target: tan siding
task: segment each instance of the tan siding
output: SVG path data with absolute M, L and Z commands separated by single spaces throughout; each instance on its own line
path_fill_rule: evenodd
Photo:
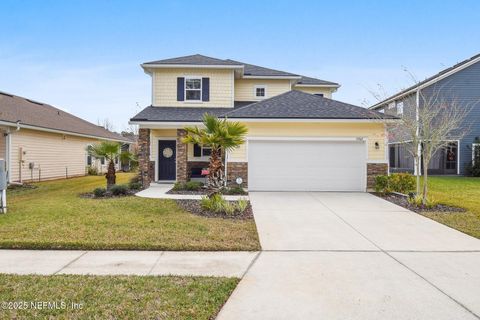
M 284 80 L 286 79 L 279 80 L 263 79 L 235 79 L 235 101 L 254 101 L 259 99 L 254 96 L 254 90 L 255 86 L 266 85 L 266 98 L 268 98 L 290 91 L 291 87 L 290 80 Z
M 158 161 L 158 143 L 159 139 L 165 138 L 175 140 L 177 135 L 176 129 L 168 129 L 162 130 L 158 129 L 152 129 L 151 131 L 151 135 L 150 140 L 151 138 L 150 147 L 151 145 L 150 156 L 150 160 L 153 161 Z
M 233 83 L 234 79 L 233 74 L 233 70 L 211 69 L 164 69 L 153 72 L 153 78 L 154 89 L 153 96 L 153 106 L 173 106 L 177 107 L 181 106 L 200 107 L 233 107 Z M 210 101 L 206 102 L 193 102 L 177 101 L 177 77 L 191 76 L 206 77 L 210 78 Z
M 386 161 L 385 147 L 386 143 L 384 124 L 376 123 L 247 123 L 249 131 L 248 134 L 249 137 L 324 137 L 366 137 L 368 140 L 368 161 Z M 231 156 L 230 159 L 233 162 L 238 162 L 247 161 L 247 147 L 237 149 Z M 379 149 L 375 149 L 375 142 L 379 143 Z
M 0 130 L 0 159 L 6 160 L 6 145 L 7 145 L 6 141 L 7 137 L 5 136 L 4 135 L 4 131 Z
M 316 94 L 320 93 L 324 95 L 324 97 L 329 98 L 331 99 L 333 90 L 331 88 L 313 87 L 299 87 L 295 86 L 294 89 L 295 90 L 305 92 L 305 93 Z
M 35 168 L 33 172 L 34 179 L 38 179 L 40 167 L 41 171 L 41 179 L 65 178 L 67 167 L 69 176 L 84 175 L 86 164 L 86 148 L 88 144 L 96 142 L 96 140 L 92 139 L 39 131 L 24 129 L 11 133 L 11 171 L 10 175 L 12 181 L 20 181 L 19 173 L 21 168 L 23 180 L 31 180 L 31 171 L 29 168 L 29 162 L 35 163 Z M 20 166 L 20 150 L 24 150 L 23 162 Z
M 232 151 L 230 151 L 228 161 L 231 162 L 245 162 L 247 158 L 247 150 L 246 143 L 242 145 Z

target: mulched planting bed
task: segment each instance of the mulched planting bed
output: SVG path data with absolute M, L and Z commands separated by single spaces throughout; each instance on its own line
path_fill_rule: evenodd
M 445 205 L 441 204 L 437 204 L 430 208 L 422 207 L 417 206 L 409 202 L 407 197 L 397 194 L 389 193 L 391 194 L 386 194 L 372 193 L 375 195 L 388 201 L 403 207 L 409 210 L 413 211 L 417 213 L 434 212 L 449 213 L 453 213 L 466 212 L 466 210 L 462 208 Z
M 178 190 L 170 189 L 170 190 L 166 192 L 166 194 L 170 194 L 187 195 L 207 195 L 207 191 L 206 189 L 196 190 Z M 248 195 L 248 192 L 240 193 L 236 193 L 222 192 L 224 191 L 220 192 L 224 195 Z
M 196 215 L 205 217 L 214 218 L 234 219 L 239 220 L 245 220 L 253 218 L 253 210 L 249 201 L 247 208 L 241 213 L 236 213 L 231 215 L 224 213 L 217 213 L 204 210 L 201 206 L 200 200 L 189 200 L 183 199 L 181 200 L 175 200 L 178 205 L 186 211 Z
M 97 197 L 92 193 L 91 192 L 87 193 L 83 193 L 79 194 L 79 197 L 83 198 L 94 199 L 101 199 L 116 198 L 120 198 L 134 196 L 140 190 L 130 190 L 126 193 L 128 194 L 114 195 L 110 193 L 106 193 L 104 196 L 98 197 Z
M 195 191 L 189 190 L 176 190 L 170 189 L 170 190 L 166 192 L 166 194 L 170 194 L 187 195 L 206 195 L 207 193 L 208 192 L 204 189 L 200 190 L 193 190 Z

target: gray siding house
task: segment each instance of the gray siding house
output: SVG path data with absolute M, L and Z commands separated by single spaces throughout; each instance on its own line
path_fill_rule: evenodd
M 429 174 L 456 174 L 461 175 L 466 173 L 466 167 L 472 160 L 474 149 L 480 147 L 480 53 L 447 69 L 372 106 L 369 108 L 385 113 L 399 115 L 415 114 L 418 103 L 421 108 L 422 98 L 427 98 L 435 95 L 442 101 L 453 101 L 457 104 L 469 109 L 469 113 L 462 127 L 465 133 L 464 137 L 460 140 L 452 139 L 447 147 L 436 153 L 428 168 Z M 390 137 L 389 142 L 389 162 L 390 172 L 414 172 L 414 162 L 405 145 Z

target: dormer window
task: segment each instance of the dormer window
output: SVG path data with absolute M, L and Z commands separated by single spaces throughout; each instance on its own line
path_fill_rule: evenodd
M 185 100 L 188 101 L 202 101 L 202 78 L 187 77 L 189 78 L 185 78 Z
M 254 94 L 255 98 L 262 99 L 266 97 L 266 86 L 255 86 L 254 89 Z

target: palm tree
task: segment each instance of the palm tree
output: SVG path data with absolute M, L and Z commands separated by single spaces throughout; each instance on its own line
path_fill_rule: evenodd
M 107 182 L 107 190 L 111 188 L 116 182 L 115 166 L 114 162 L 120 153 L 121 148 L 120 143 L 116 142 L 108 141 L 102 141 L 102 142 L 92 145 L 87 148 L 88 153 L 92 156 L 96 158 L 105 158 L 106 161 L 108 161 L 108 169 L 105 175 Z
M 209 166 L 209 172 L 207 178 L 207 188 L 209 197 L 219 192 L 224 184 L 224 171 L 223 158 L 226 151 L 230 151 L 236 148 L 245 142 L 245 136 L 248 130 L 246 126 L 238 122 L 231 122 L 226 119 L 219 119 L 216 117 L 208 114 L 204 114 L 203 121 L 204 128 L 194 127 L 185 127 L 187 134 L 183 139 L 182 143 L 192 143 L 211 148 L 211 152 Z

